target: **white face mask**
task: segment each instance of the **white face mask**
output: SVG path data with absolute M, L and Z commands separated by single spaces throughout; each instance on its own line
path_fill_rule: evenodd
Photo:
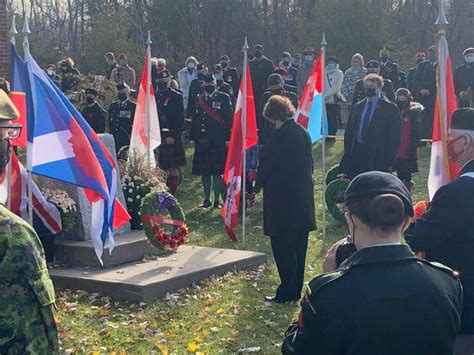
M 54 72 L 53 70 L 47 70 L 48 75 L 51 76 L 55 73 Z
M 469 64 L 474 64 L 474 56 L 472 55 L 466 55 L 464 58 L 466 63 Z
M 6 185 L 6 180 L 0 187 L 0 203 L 6 205 L 8 196 L 7 186 Z
M 187 68 L 191 70 L 195 69 L 195 65 L 196 67 L 195 63 L 192 62 L 187 64 Z

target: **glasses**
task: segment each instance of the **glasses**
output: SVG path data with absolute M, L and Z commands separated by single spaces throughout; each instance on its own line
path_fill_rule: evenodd
M 12 139 L 16 139 L 20 136 L 22 128 L 22 125 L 18 124 L 10 124 L 6 126 L 4 126 L 0 125 L 0 131 L 3 130 L 4 132 L 4 138 Z

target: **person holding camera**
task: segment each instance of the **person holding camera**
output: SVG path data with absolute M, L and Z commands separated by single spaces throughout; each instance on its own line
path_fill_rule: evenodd
M 366 172 L 353 179 L 345 193 L 346 217 L 351 243 L 347 243 L 347 238 L 336 243 L 329 250 L 322 265 L 324 273 L 311 281 L 301 302 L 302 309 L 297 321 L 287 331 L 282 347 L 283 354 L 379 354 L 390 355 L 415 354 L 419 355 L 452 354 L 455 338 L 460 325 L 463 297 L 461 284 L 453 271 L 445 266 L 418 259 L 408 246 L 400 243 L 403 231 L 408 227 L 410 219 L 414 214 L 410 193 L 399 179 L 392 174 L 381 172 Z

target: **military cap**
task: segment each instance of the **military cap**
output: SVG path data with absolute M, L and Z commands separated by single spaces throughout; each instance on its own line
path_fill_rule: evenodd
M 366 68 L 368 69 L 372 69 L 379 68 L 380 66 L 379 62 L 375 60 L 371 60 L 366 64 Z
M 127 88 L 129 88 L 129 86 L 125 83 L 123 82 L 116 85 L 117 92 L 118 91 L 123 90 Z
M 219 72 L 223 71 L 222 65 L 220 64 L 214 64 L 212 67 L 212 71 L 215 72 Z
M 470 54 L 474 54 L 474 48 L 468 48 L 463 51 L 463 56 Z
M 85 94 L 88 95 L 92 95 L 96 96 L 98 95 L 98 91 L 94 88 L 88 88 L 86 89 L 85 90 Z
M 337 57 L 335 56 L 329 56 L 326 60 L 327 63 L 332 62 L 338 63 Z
M 370 199 L 383 194 L 392 194 L 398 196 L 403 201 L 406 211 L 409 216 L 413 216 L 414 212 L 411 194 L 403 184 L 400 179 L 392 174 L 378 171 L 370 171 L 372 172 L 362 173 L 354 178 L 349 185 L 345 193 L 345 203 L 348 204 L 366 199 Z
M 257 50 L 264 51 L 264 49 L 263 45 L 259 44 L 258 44 L 254 46 L 254 49 Z
M 451 129 L 457 129 L 474 131 L 474 108 L 464 107 L 465 108 L 460 108 L 455 111 L 452 116 L 451 123 Z
M 312 54 L 316 53 L 316 52 L 314 48 L 315 47 L 306 47 L 306 48 L 303 52 L 303 54 Z
M 433 52 L 437 51 L 436 50 L 436 45 L 430 45 L 432 46 L 428 47 L 428 51 Z
M 228 55 L 222 55 L 220 58 L 221 61 L 229 61 L 230 59 Z
M 196 68 L 198 71 L 207 69 L 207 67 L 205 63 L 199 63 Z
M 169 71 L 165 69 L 165 70 L 160 71 L 157 75 L 157 79 L 165 79 L 170 77 L 170 75 Z
M 289 52 L 285 51 L 280 54 L 280 58 L 290 58 L 291 56 L 291 54 Z
M 292 56 L 295 58 L 297 58 L 301 59 L 301 54 L 300 53 L 296 53 Z
M 204 82 L 207 83 L 211 83 L 215 81 L 216 81 L 216 80 L 213 74 L 208 73 L 207 75 L 206 73 L 203 79 Z
M 391 47 L 387 46 L 382 46 L 384 47 L 379 48 L 379 52 L 382 56 L 383 54 L 388 55 L 393 49 Z
M 276 73 L 272 73 L 268 78 L 267 82 L 268 86 L 272 86 L 279 85 L 283 83 L 283 79 L 281 75 Z

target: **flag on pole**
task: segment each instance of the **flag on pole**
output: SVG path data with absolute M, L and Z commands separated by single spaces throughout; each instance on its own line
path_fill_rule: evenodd
M 60 213 L 56 206 L 46 200 L 34 181 L 32 185 L 33 211 L 33 226 L 38 235 L 42 236 L 55 235 L 61 232 L 62 226 Z M 12 150 L 11 159 L 11 207 L 11 211 L 28 222 L 29 219 L 28 212 L 28 174 L 26 170 L 18 159 L 15 153 Z
M 156 163 L 153 151 L 161 144 L 161 136 L 157 109 L 154 90 L 151 81 L 151 52 L 148 46 L 145 59 L 138 96 L 131 137 L 128 160 L 130 162 L 136 155 L 145 158 L 149 157 L 150 168 L 156 167 Z
M 307 129 L 313 144 L 323 138 L 323 135 L 327 135 L 327 119 L 325 109 L 323 88 L 324 82 L 324 57 L 322 51 L 315 62 L 313 68 L 305 86 L 299 106 L 295 114 L 295 120 Z M 322 130 L 323 118 L 326 122 L 324 132 Z
M 439 37 L 437 45 L 438 49 L 437 80 L 437 92 L 434 116 L 430 168 L 428 180 L 428 186 L 430 201 L 438 189 L 438 188 L 444 185 L 457 175 L 458 169 L 454 163 L 449 161 L 447 151 L 447 137 L 452 115 L 456 108 L 456 99 L 454 87 L 452 68 L 448 45 L 445 35 L 443 34 Z
M 97 256 L 102 264 L 101 259 L 104 245 L 107 239 L 110 253 L 114 246 L 113 229 L 130 219 L 129 215 L 116 199 L 117 187 L 117 174 L 115 164 L 105 146 L 83 117 L 72 104 L 44 73 L 29 52 L 25 47 L 25 60 L 27 67 L 27 86 L 26 90 L 28 119 L 27 167 L 30 172 L 73 184 L 84 188 L 91 205 L 92 216 L 91 221 L 91 238 Z
M 11 122 L 13 123 L 22 124 L 22 129 L 18 138 L 12 140 L 12 145 L 15 146 L 26 147 L 27 143 L 27 122 L 26 99 L 25 92 L 26 94 L 26 64 L 16 51 L 16 47 L 12 42 L 10 45 L 10 68 L 9 72 L 11 89 L 10 98 L 20 113 L 19 119 Z
M 241 80 L 234 117 L 224 175 L 224 181 L 227 187 L 227 194 L 221 214 L 224 220 L 224 227 L 231 240 L 238 241 L 234 231 L 238 221 L 238 212 L 240 200 L 243 165 L 243 149 L 248 149 L 258 143 L 256 119 L 254 101 L 250 71 L 247 64 L 243 74 L 247 79 L 246 92 L 244 92 L 244 80 Z M 243 129 L 242 125 L 243 107 L 243 100 L 246 99 L 246 112 L 245 117 L 246 121 L 245 144 L 243 148 Z

